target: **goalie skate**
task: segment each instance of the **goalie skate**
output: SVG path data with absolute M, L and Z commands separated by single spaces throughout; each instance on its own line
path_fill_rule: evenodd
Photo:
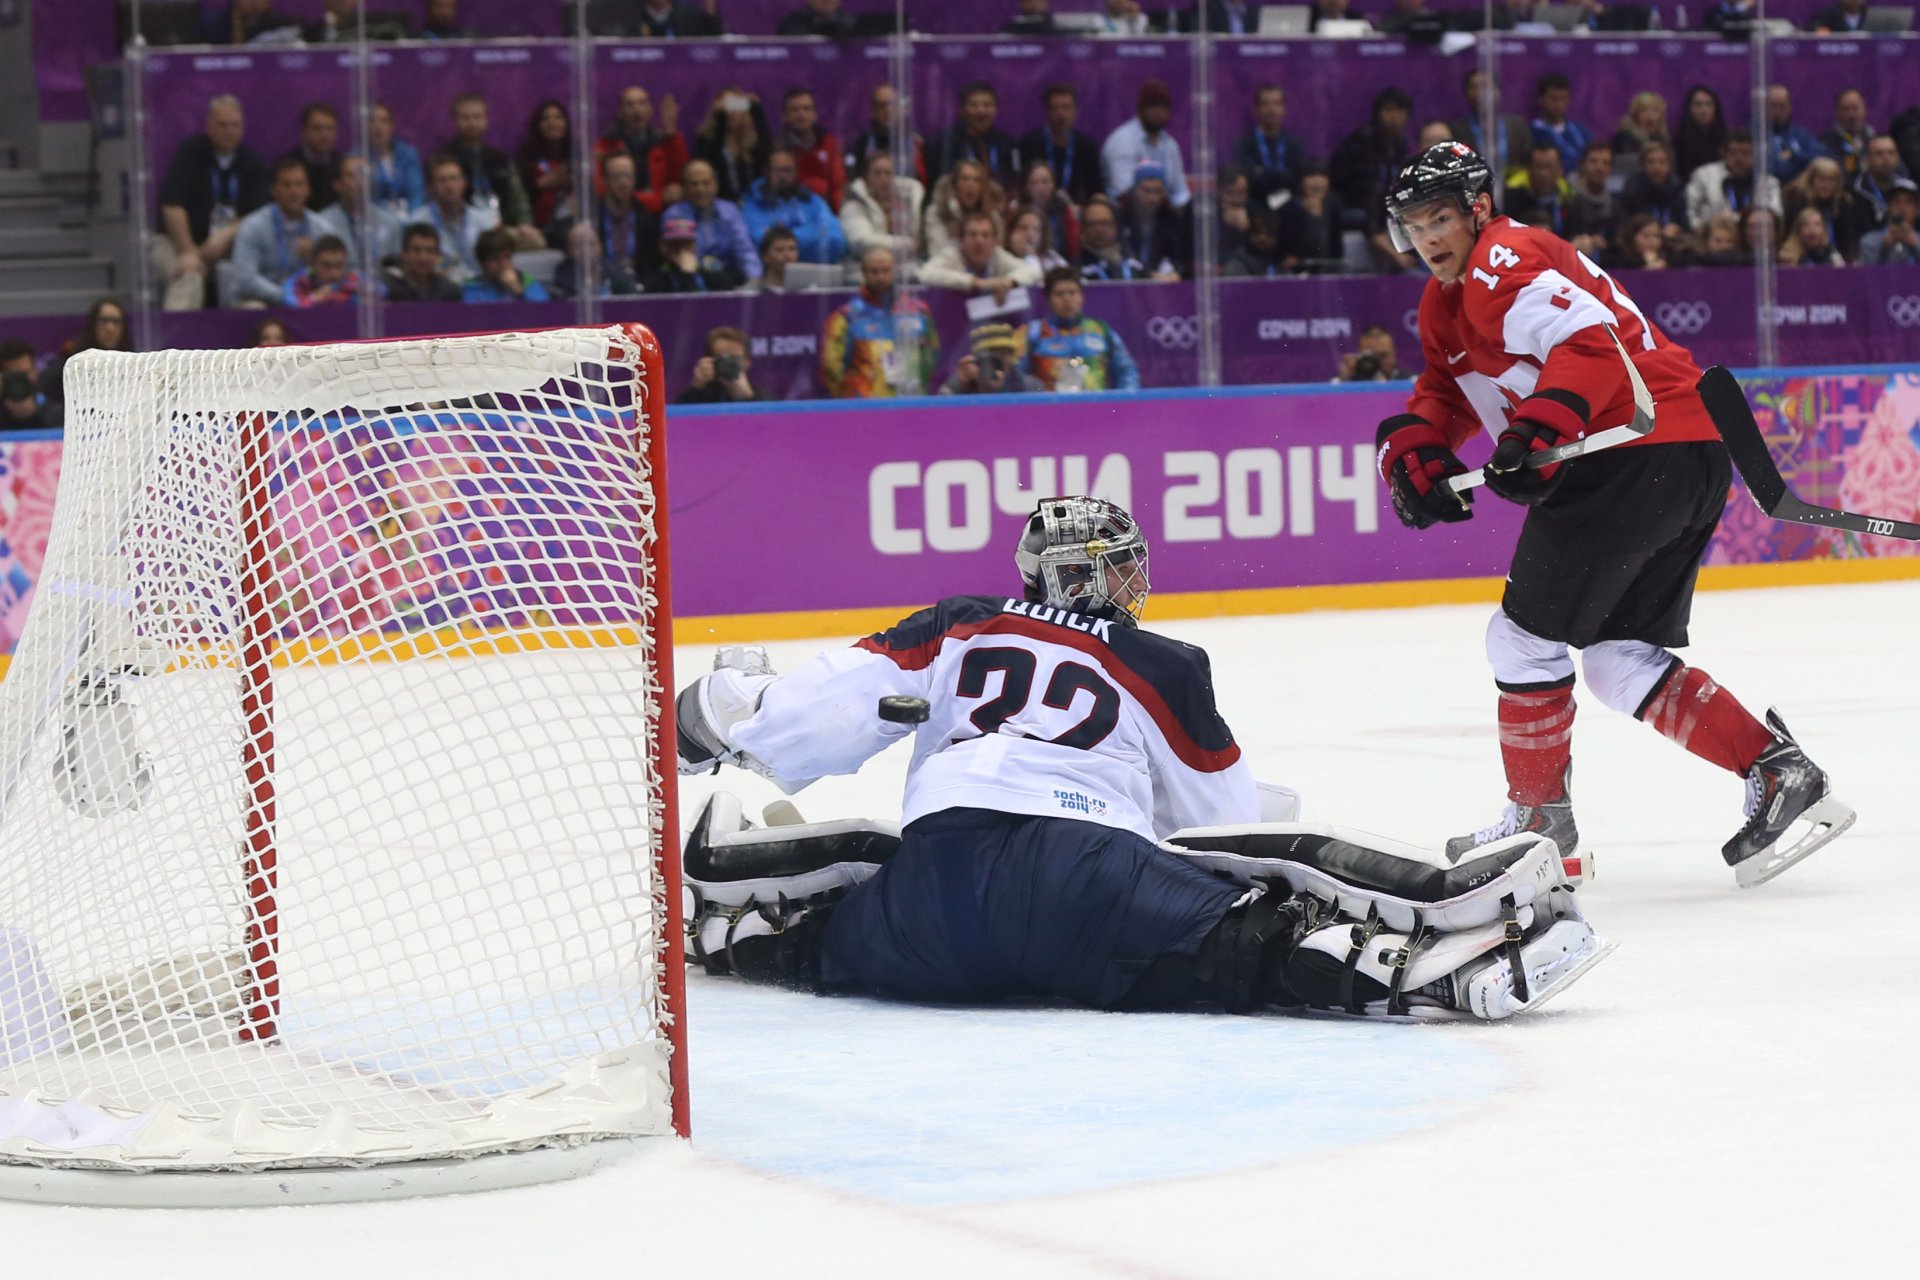
M 1733 867 L 1739 888 L 1750 888 L 1765 883 L 1823 847 L 1851 827 L 1858 815 L 1850 806 L 1832 796 L 1828 776 L 1806 756 L 1775 709 L 1768 710 L 1765 723 L 1776 739 L 1747 773 L 1746 826 L 1722 847 L 1724 860 Z M 1801 834 L 1790 840 L 1796 828 Z

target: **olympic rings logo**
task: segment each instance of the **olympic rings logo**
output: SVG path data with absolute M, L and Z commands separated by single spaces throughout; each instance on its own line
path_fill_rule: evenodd
M 1920 296 L 1910 295 L 1895 295 L 1888 298 L 1885 305 L 1888 316 L 1900 328 L 1910 328 L 1920 325 Z
M 1675 334 L 1690 335 L 1702 332 L 1713 317 L 1710 305 L 1704 301 L 1690 302 L 1662 302 L 1655 307 L 1655 318 L 1662 329 Z
M 1154 316 L 1146 323 L 1146 331 L 1149 338 L 1164 349 L 1175 350 L 1191 350 L 1198 345 L 1200 335 L 1196 316 Z

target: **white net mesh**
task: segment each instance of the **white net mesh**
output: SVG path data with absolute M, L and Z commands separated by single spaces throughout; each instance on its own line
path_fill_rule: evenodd
M 667 609 L 659 598 L 657 346 L 636 326 L 299 349 L 82 356 L 68 367 L 70 415 L 59 499 L 40 591 L 0 695 L 0 1160 L 138 1168 L 238 1168 L 412 1159 L 669 1129 L 668 905 L 679 893 L 660 854 L 668 777 L 657 766 Z

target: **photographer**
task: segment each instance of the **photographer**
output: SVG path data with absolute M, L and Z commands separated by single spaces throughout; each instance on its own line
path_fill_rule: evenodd
M 1013 328 L 1005 323 L 985 323 L 974 327 L 970 334 L 970 351 L 957 362 L 948 380 L 939 390 L 939 394 L 981 394 L 1034 392 L 1047 389 L 1040 381 L 1020 371 L 1017 365 L 1017 345 Z
M 1404 377 L 1399 367 L 1394 341 L 1390 331 L 1377 323 L 1363 330 L 1359 339 L 1358 350 L 1343 356 L 1339 373 L 1335 381 L 1347 382 L 1390 381 Z
M 703 356 L 694 366 L 690 383 L 675 400 L 679 404 L 719 404 L 760 401 L 770 398 L 751 384 L 747 374 L 751 365 L 748 336 L 740 329 L 722 326 L 709 331 L 705 339 Z

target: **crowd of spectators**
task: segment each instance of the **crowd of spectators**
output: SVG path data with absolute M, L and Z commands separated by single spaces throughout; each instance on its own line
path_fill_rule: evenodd
M 1492 75 L 1472 70 L 1453 103 L 1420 102 L 1389 85 L 1365 103 L 1365 118 L 1320 156 L 1290 129 L 1287 86 L 1259 84 L 1215 149 L 1227 163 L 1195 175 L 1180 140 L 1193 126 L 1164 82 L 1138 82 L 1124 119 L 1084 120 L 1075 83 L 1050 83 L 1030 101 L 1005 101 L 991 80 L 968 81 L 944 104 L 920 106 L 928 131 L 901 138 L 894 88 L 874 84 L 862 129 L 844 140 L 824 124 L 814 91 L 799 84 L 766 99 L 739 84 L 716 85 L 698 117 L 639 83 L 625 87 L 607 129 L 581 149 L 567 102 L 542 100 L 521 120 L 497 121 L 480 91 L 453 98 L 439 137 L 401 138 L 388 105 L 373 106 L 365 152 L 343 152 L 339 108 L 323 101 L 302 107 L 297 146 L 270 160 L 247 145 L 244 108 L 231 96 L 209 102 L 202 130 L 179 144 L 161 182 L 152 255 L 166 309 L 347 306 L 370 294 L 388 303 L 539 301 L 551 298 L 850 288 L 822 337 L 820 384 L 830 396 L 1138 386 L 1139 373 L 1118 334 L 1084 314 L 1086 284 L 1190 279 L 1201 269 L 1237 278 L 1422 270 L 1388 235 L 1380 197 L 1395 168 L 1418 147 L 1449 138 L 1475 145 L 1495 167 L 1504 214 L 1558 233 L 1604 267 L 1642 269 L 1742 265 L 1766 254 L 1787 267 L 1920 262 L 1920 194 L 1908 166 L 1920 160 L 1920 109 L 1876 123 L 1853 87 L 1803 112 L 1782 84 L 1768 91 L 1765 157 L 1708 86 L 1693 84 L 1674 102 L 1647 90 L 1620 104 L 1618 120 L 1575 118 L 1569 77 L 1552 71 L 1530 85 L 1531 112 L 1512 112 Z M 1122 36 L 1170 29 L 1251 32 L 1260 7 L 1219 0 L 1150 12 L 1133 0 L 1106 0 L 1096 30 Z M 265 0 L 239 0 L 209 19 L 208 40 L 339 39 L 357 25 L 356 0 L 328 0 L 324 23 L 294 28 Z M 626 23 L 618 34 L 671 39 L 726 34 L 711 6 L 635 0 L 591 5 L 594 22 Z M 710 333 L 689 395 L 718 401 L 756 398 L 746 338 Z M 939 338 L 906 282 L 968 296 L 969 346 L 939 383 Z M 382 35 L 463 36 L 456 0 L 430 0 L 413 23 L 379 14 Z M 807 0 L 782 34 L 852 34 L 851 16 L 834 0 Z M 1064 33 L 1045 0 L 1021 0 L 1005 30 L 1034 35 Z M 1418 31 L 1425 0 L 1396 0 L 1381 29 Z M 1865 6 L 1844 0 L 1815 29 L 1856 30 Z M 1715 29 L 1738 27 L 1743 8 L 1730 2 L 1705 12 Z M 1195 190 L 1213 192 L 1212 228 L 1196 226 Z M 1312 20 L 1347 18 L 1346 0 L 1322 0 Z

